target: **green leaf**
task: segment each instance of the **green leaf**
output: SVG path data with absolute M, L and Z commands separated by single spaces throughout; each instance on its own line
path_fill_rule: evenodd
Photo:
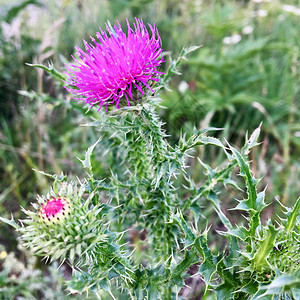
M 96 145 L 100 142 L 101 138 L 99 138 L 91 147 L 90 146 L 86 152 L 84 161 L 78 158 L 81 162 L 82 163 L 84 168 L 88 168 L 91 172 L 92 168 L 91 163 L 91 158 L 90 160 L 93 151 Z
M 249 232 L 245 227 L 241 226 L 240 227 L 234 228 L 229 229 L 227 232 L 222 232 L 223 235 L 228 236 L 226 235 L 236 237 L 243 241 L 244 241 L 248 238 L 249 234 Z
M 271 295 L 269 295 L 265 294 L 264 290 L 258 290 L 253 296 L 251 299 L 252 300 L 258 300 L 256 299 L 265 300 L 274 300 L 274 297 Z
M 293 288 L 291 289 L 291 293 L 294 297 L 296 299 L 300 299 L 300 287 L 298 288 Z
M 158 296 L 160 295 L 160 289 L 162 281 L 166 279 L 165 269 L 164 269 L 162 265 L 160 265 L 157 267 L 152 269 L 148 269 L 147 272 L 147 279 L 148 279 L 146 291 L 147 291 L 147 299 L 155 300 L 160 299 L 162 298 Z
M 185 248 L 189 247 L 193 245 L 196 239 L 196 236 L 192 231 L 184 219 L 181 212 L 179 211 L 178 210 L 177 214 L 172 214 L 171 217 L 170 223 L 172 223 L 174 221 L 179 225 L 185 235 Z
M 212 127 L 208 127 L 200 131 L 201 134 L 205 134 L 206 132 L 213 131 L 220 131 L 224 130 L 224 128 Z
M 291 291 L 293 293 L 294 290 L 297 295 L 297 291 L 300 287 L 300 269 L 296 274 L 292 275 L 289 275 L 283 274 L 275 278 L 270 284 L 263 286 L 260 287 L 260 291 L 257 294 L 253 299 L 268 299 L 267 296 L 270 295 L 280 295 L 284 293 L 285 292 Z M 263 293 L 262 292 L 263 290 L 267 290 Z
M 68 289 L 69 289 L 71 293 L 81 293 L 79 294 L 90 291 L 88 290 L 96 287 L 94 287 L 96 283 L 95 280 L 93 280 L 91 275 L 83 271 L 78 271 L 75 269 L 74 268 L 73 275 L 71 281 L 68 282 Z
M 264 266 L 268 265 L 267 259 L 271 251 L 275 245 L 275 243 L 276 237 L 278 232 L 277 231 L 273 225 L 269 225 L 268 227 L 267 234 L 266 238 L 259 242 L 258 250 L 256 252 L 253 258 L 253 262 L 256 268 L 259 269 L 263 268 Z
M 116 209 L 117 208 L 108 205 L 104 203 L 100 205 L 99 209 L 96 209 L 98 210 L 94 212 L 95 217 L 96 216 L 100 213 L 100 217 L 103 217 L 107 215 Z
M 230 148 L 240 168 L 240 175 L 244 178 L 247 189 L 248 198 L 240 202 L 239 205 L 234 209 L 241 209 L 245 210 L 249 212 L 250 218 L 249 223 L 250 237 L 254 237 L 256 233 L 256 229 L 260 224 L 260 211 L 267 206 L 264 201 L 265 191 L 261 192 L 262 193 L 257 194 L 257 190 L 256 188 L 260 180 L 255 179 L 251 174 L 249 164 L 245 160 L 243 156 L 234 148 L 229 145 Z
M 13 227 L 18 230 L 20 227 L 14 220 L 12 215 L 10 220 L 6 218 L 2 217 L 0 217 L 0 220 L 5 223 Z
M 170 57 L 170 63 L 169 67 L 165 73 L 164 77 L 162 79 L 162 87 L 165 86 L 173 74 L 177 74 L 180 75 L 179 69 L 178 68 L 181 62 L 187 60 L 186 56 L 192 52 L 195 51 L 201 47 L 202 46 L 190 46 L 192 47 L 184 48 L 183 48 L 179 56 L 176 60 L 172 60 Z
M 208 287 L 211 283 L 212 276 L 217 272 L 217 266 L 213 264 L 211 260 L 207 259 L 205 259 L 203 263 L 201 265 L 199 269 L 198 274 L 200 274 L 203 278 L 204 281 L 206 285 L 206 290 Z
M 267 205 L 266 205 L 264 201 L 265 197 L 265 191 L 263 191 L 259 193 L 258 192 L 254 207 L 252 207 L 252 203 L 251 203 L 250 199 L 239 201 L 239 204 L 234 208 L 230 210 L 240 210 L 249 211 L 254 210 L 258 212 L 262 211 Z
M 160 292 L 159 290 L 159 286 L 158 284 L 154 284 L 152 283 L 147 286 L 147 299 L 151 300 L 155 300 L 160 299 L 159 296 Z
M 230 240 L 230 244 L 229 251 L 228 255 L 224 258 L 224 262 L 226 266 L 227 267 L 231 267 L 233 266 L 235 262 L 237 257 L 239 256 L 239 252 L 240 250 L 238 242 L 236 237 L 232 236 Z M 234 268 L 233 271 L 235 270 Z
M 215 211 L 216 211 L 220 219 L 224 225 L 227 229 L 231 229 L 232 227 L 232 225 L 230 221 L 225 215 L 222 211 L 220 205 L 217 195 L 215 192 L 210 192 L 207 197 L 207 199 L 213 203 Z
M 33 172 L 34 171 L 38 173 L 51 178 L 55 180 L 55 181 L 62 182 L 66 181 L 67 180 L 67 176 L 62 173 L 60 175 L 54 174 L 45 173 L 44 171 L 40 171 L 33 168 Z
M 247 293 L 251 295 L 254 295 L 258 290 L 258 286 L 259 288 L 258 283 L 254 280 L 252 280 L 249 282 L 241 288 L 241 291 Z
M 214 290 L 217 296 L 217 300 L 233 300 L 234 298 L 233 293 L 235 290 L 232 285 L 231 286 L 228 282 L 224 282 L 226 283 L 220 285 L 216 288 Z
M 257 211 L 256 204 L 257 194 L 256 187 L 258 183 L 258 179 L 257 181 L 251 174 L 249 165 L 246 162 L 241 154 L 234 148 L 230 146 L 231 151 L 233 152 L 234 156 L 236 159 L 240 168 L 240 172 L 241 176 L 243 176 L 245 180 L 249 196 L 247 204 L 249 208 L 254 210 Z
M 197 237 L 197 238 L 194 243 L 194 245 L 197 250 L 202 257 L 205 263 L 207 260 L 206 265 L 210 265 L 210 271 L 212 272 L 211 277 L 213 273 L 213 265 L 216 266 L 218 275 L 227 283 L 231 286 L 235 286 L 239 285 L 239 281 L 226 267 L 224 263 L 224 257 L 222 253 L 218 256 L 213 256 L 207 244 L 207 235 L 208 234 L 204 233 Z M 209 276 L 209 272 L 204 275 Z
M 243 148 L 242 147 L 242 152 L 247 155 L 252 148 L 258 145 L 259 145 L 258 140 L 260 134 L 261 128 L 262 123 L 261 123 L 258 128 L 256 128 L 250 137 L 248 141 L 247 139 L 246 142 Z
M 204 260 L 205 266 L 209 266 L 209 271 L 205 271 L 204 267 L 200 270 L 205 278 L 206 282 L 208 282 L 213 274 L 217 270 L 218 274 L 224 279 L 222 280 L 230 282 L 234 285 L 239 283 L 238 282 L 226 267 L 223 261 L 223 255 L 221 254 L 218 256 L 213 256 L 207 244 L 207 233 L 205 232 L 197 237 L 192 231 L 187 224 L 180 212 L 176 213 L 178 214 L 171 216 L 173 217 L 170 222 L 176 221 L 183 231 L 185 235 L 185 248 L 192 246 L 194 246 Z
M 287 213 L 287 223 L 285 227 L 285 231 L 287 235 L 289 234 L 294 227 L 296 221 L 298 216 L 300 213 L 300 197 L 299 197 L 296 202 L 293 209 L 291 211 Z
M 54 67 L 52 63 L 49 63 L 49 67 L 47 67 L 41 64 L 34 64 L 26 63 L 26 65 L 33 67 L 40 68 L 47 72 L 54 78 L 59 81 L 61 85 L 65 83 L 62 82 L 62 80 L 66 80 L 66 76 L 65 76 L 57 71 Z
M 195 251 L 193 247 L 191 250 L 186 249 L 184 259 L 180 261 L 180 263 L 172 270 L 171 274 L 171 279 L 173 283 L 179 286 L 183 286 L 184 284 L 184 282 L 182 278 L 183 274 L 190 268 L 190 266 L 195 264 L 199 262 L 199 256 L 196 250 Z
M 227 152 L 225 147 L 219 139 L 213 137 L 205 136 L 200 131 L 199 133 L 192 135 L 185 143 L 184 139 L 182 142 L 181 140 L 181 147 L 179 147 L 179 151 L 182 153 L 184 153 L 188 150 L 194 148 L 199 145 L 212 145 L 220 147 L 223 149 L 228 159 L 230 160 L 232 159 L 231 155 Z

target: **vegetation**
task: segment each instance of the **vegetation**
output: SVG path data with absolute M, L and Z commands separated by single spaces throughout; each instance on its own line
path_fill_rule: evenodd
M 183 299 L 227 299 L 231 295 L 237 299 L 267 299 L 299 299 L 299 199 L 299 131 L 299 59 L 300 31 L 298 24 L 300 9 L 298 1 L 156 1 L 152 0 L 80 1 L 5 1 L 1 0 L 0 55 L 0 216 L 18 229 L 18 233 L 4 222 L 0 222 L 0 300 L 23 296 L 27 299 L 60 299 L 76 297 L 66 294 L 90 291 L 92 272 L 99 272 L 94 291 L 103 299 L 128 297 L 127 290 L 134 288 L 136 297 L 171 299 L 175 286 Z M 124 25 L 126 17 L 131 21 L 136 17 L 150 23 L 155 22 L 163 42 L 165 75 L 159 86 L 159 105 L 148 96 L 145 104 L 112 116 L 87 109 L 67 93 L 58 79 L 64 71 L 64 63 L 70 61 L 76 45 L 83 46 L 82 39 L 86 39 L 109 19 L 112 23 L 118 19 Z M 110 257 L 105 269 L 102 255 L 91 263 L 79 248 L 74 248 L 74 260 L 70 259 L 70 252 L 51 252 L 55 259 L 69 258 L 60 270 L 54 265 L 47 265 L 27 252 L 18 238 L 22 234 L 31 249 L 35 245 L 30 234 L 11 219 L 25 219 L 37 194 L 59 193 L 67 181 L 73 190 L 77 186 L 85 190 L 78 203 L 90 193 L 89 209 L 96 209 L 96 202 L 101 199 L 102 210 L 91 222 L 100 222 L 107 239 L 98 245 L 98 254 L 111 247 L 120 257 Z M 107 279 L 116 278 L 112 285 L 120 285 L 126 290 L 110 291 Z M 63 279 L 69 279 L 72 271 L 74 275 L 66 290 Z M 41 64 L 48 68 L 34 68 L 27 64 Z M 84 272 L 77 272 L 76 262 Z M 122 267 L 130 268 L 123 274 Z M 184 282 L 193 288 L 184 287 Z

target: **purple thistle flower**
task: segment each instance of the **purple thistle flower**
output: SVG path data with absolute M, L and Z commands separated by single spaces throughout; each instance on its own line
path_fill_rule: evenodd
M 159 81 L 158 76 L 163 73 L 156 70 L 164 61 L 162 57 L 162 47 L 161 40 L 155 25 L 148 24 L 151 32 L 150 36 L 142 20 L 135 19 L 133 31 L 127 19 L 127 25 L 128 29 L 127 34 L 123 32 L 119 22 L 115 25 L 113 29 L 106 23 L 106 29 L 110 36 L 100 28 L 100 32 L 96 33 L 99 42 L 91 37 L 93 44 L 84 41 L 86 52 L 77 46 L 76 53 L 80 60 L 73 58 L 77 63 L 66 65 L 67 70 L 66 74 L 67 76 L 65 88 L 74 95 L 81 96 L 77 99 L 83 100 L 92 106 L 96 104 L 100 106 L 99 111 L 103 105 L 115 104 L 118 109 L 121 98 L 125 97 L 129 107 L 130 105 L 130 99 L 134 100 L 136 93 L 145 94 L 144 87 L 154 92 L 149 81 Z

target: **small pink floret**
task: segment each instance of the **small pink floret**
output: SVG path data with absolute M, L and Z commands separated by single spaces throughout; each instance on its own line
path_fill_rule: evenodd
M 59 198 L 53 198 L 53 199 L 48 201 L 42 208 L 41 213 L 48 218 L 54 217 L 59 213 L 63 211 L 65 206 L 65 201 Z

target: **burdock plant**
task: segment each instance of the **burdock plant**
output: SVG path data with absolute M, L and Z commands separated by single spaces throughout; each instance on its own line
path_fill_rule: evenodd
M 119 23 L 114 26 L 106 24 L 106 32 L 97 33 L 97 40 L 91 37 L 92 43 L 84 42 L 85 50 L 76 47 L 77 57 L 67 67 L 65 75 L 59 73 L 52 67 L 39 66 L 64 82 L 66 89 L 88 104 L 88 109 L 96 105 L 99 111 L 87 125 L 95 127 L 99 132 L 100 138 L 88 149 L 81 161 L 86 176 L 77 182 L 71 181 L 65 176 L 53 175 L 54 184 L 47 195 L 38 197 L 31 210 L 23 210 L 28 217 L 17 224 L 13 220 L 1 219 L 16 228 L 23 244 L 35 254 L 54 260 L 66 261 L 73 267 L 73 277 L 67 284 L 71 293 L 94 292 L 103 295 L 102 290 L 116 298 L 122 294 L 133 299 L 179 299 L 191 266 L 196 265 L 204 283 L 203 294 L 213 293 L 217 299 L 300 299 L 300 278 L 299 261 L 300 257 L 299 216 L 300 200 L 298 199 L 293 208 L 284 208 L 280 221 L 268 220 L 266 224 L 262 224 L 260 215 L 265 206 L 265 191 L 257 191 L 259 180 L 254 177 L 248 162 L 249 151 L 258 144 L 260 127 L 255 130 L 240 151 L 207 134 L 211 129 L 197 131 L 187 139 L 184 134 L 175 147 L 169 144 L 156 110 L 160 103 L 158 92 L 165 87 L 171 75 L 177 72 L 179 62 L 198 47 L 184 49 L 176 61 L 172 60 L 165 74 L 158 70 L 162 63 L 162 45 L 157 29 L 149 24 L 150 33 L 141 20 L 136 20 L 132 28 L 127 20 L 127 33 L 124 33 Z M 214 145 L 224 151 L 228 161 L 223 167 L 213 169 L 206 163 L 202 163 L 207 171 L 207 181 L 200 186 L 187 176 L 187 158 L 198 145 Z M 238 167 L 245 184 L 245 198 L 239 201 L 234 209 L 245 214 L 245 224 L 235 225 L 227 217 L 218 200 L 220 184 L 230 184 L 234 187 L 239 188 L 230 176 Z M 204 203 L 212 205 L 218 218 L 225 229 L 217 233 L 228 242 L 222 249 L 211 249 L 207 237 L 211 232 L 205 227 L 206 221 L 201 212 Z M 111 175 L 106 178 L 100 178 L 94 172 L 91 156 L 95 150 L 108 152 L 106 162 Z M 184 187 L 175 177 L 184 178 Z

